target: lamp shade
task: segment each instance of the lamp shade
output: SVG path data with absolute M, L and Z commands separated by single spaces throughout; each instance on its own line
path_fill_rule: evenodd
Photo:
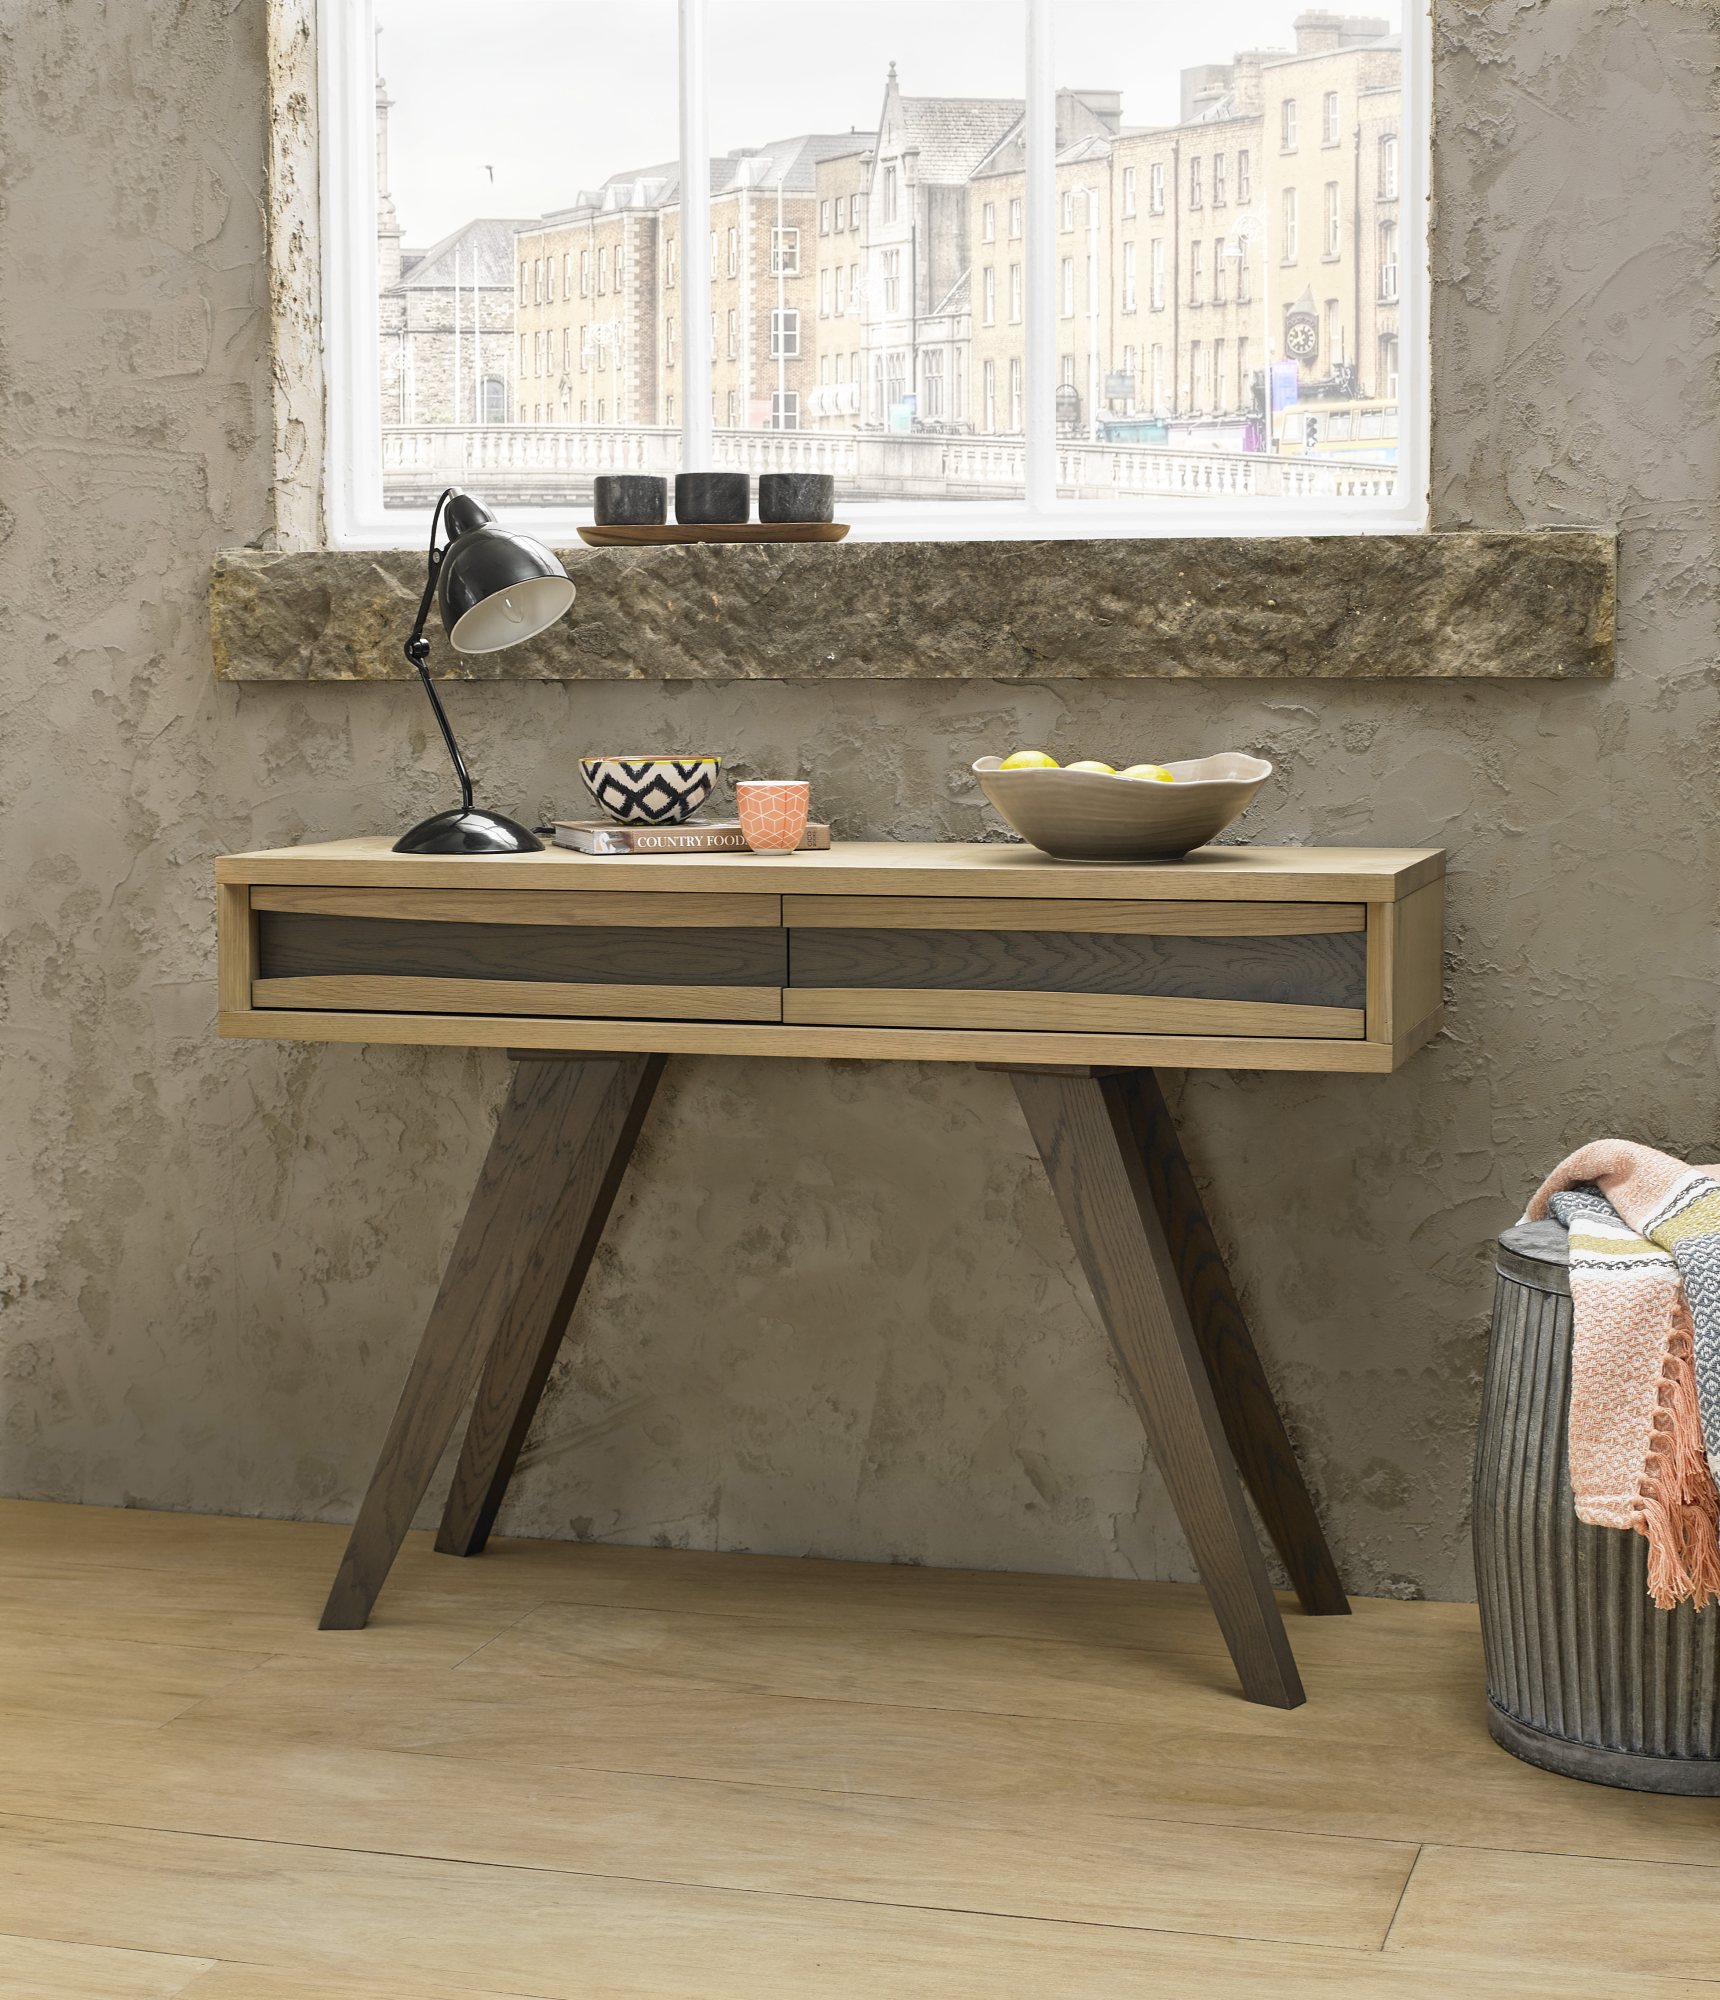
M 535 636 L 557 621 L 575 601 L 575 587 L 553 552 L 535 540 L 503 529 L 486 517 L 457 535 L 443 555 L 437 582 L 439 613 L 451 643 L 462 653 L 479 654 L 499 650 Z M 484 511 L 472 504 L 472 513 Z

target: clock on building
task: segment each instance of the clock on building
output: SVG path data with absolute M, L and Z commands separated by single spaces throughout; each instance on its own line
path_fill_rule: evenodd
M 1287 317 L 1285 332 L 1285 352 L 1298 361 L 1312 360 L 1317 353 L 1319 340 L 1317 319 L 1311 314 L 1293 313 Z

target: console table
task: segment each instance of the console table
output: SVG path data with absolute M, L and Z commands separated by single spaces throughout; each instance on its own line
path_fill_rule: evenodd
M 384 837 L 228 856 L 218 862 L 220 1033 L 251 1038 L 503 1047 L 519 1058 L 490 1149 L 322 1618 L 324 1629 L 362 1627 L 463 1409 L 472 1408 L 436 1547 L 466 1556 L 483 1549 L 668 1055 L 689 1054 L 973 1062 L 1009 1073 L 1248 1699 L 1291 1708 L 1305 1695 L 1243 1498 L 1249 1493 L 1308 1613 L 1348 1611 L 1333 1561 L 1153 1071 L 1166 1066 L 1389 1073 L 1440 1027 L 1444 855 L 1438 850 L 1210 848 L 1177 863 L 1061 864 L 1022 846 L 853 843 L 809 854 L 586 857 L 564 851 L 482 860 L 395 855 Z

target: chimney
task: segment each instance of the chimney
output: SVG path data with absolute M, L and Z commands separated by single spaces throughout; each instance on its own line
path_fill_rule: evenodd
M 1299 57 L 1330 53 L 1343 45 L 1345 23 L 1338 14 L 1325 10 L 1310 10 L 1295 18 L 1296 50 Z
M 1232 92 L 1235 112 L 1239 115 L 1261 116 L 1264 106 L 1262 53 L 1256 49 L 1237 52 L 1232 67 Z

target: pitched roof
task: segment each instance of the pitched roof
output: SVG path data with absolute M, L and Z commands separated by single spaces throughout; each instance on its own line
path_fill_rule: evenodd
M 974 167 L 1023 116 L 1024 106 L 1021 99 L 995 99 L 903 96 L 896 101 L 902 125 L 891 143 L 918 150 L 917 179 L 938 182 L 965 180 Z
M 420 255 L 403 252 L 403 260 L 412 257 L 399 283 L 400 290 L 452 289 L 455 282 L 457 257 L 459 284 L 469 287 L 474 281 L 474 253 L 476 257 L 476 281 L 479 285 L 514 288 L 514 231 L 533 226 L 531 222 L 507 218 L 476 218 L 460 226 Z

